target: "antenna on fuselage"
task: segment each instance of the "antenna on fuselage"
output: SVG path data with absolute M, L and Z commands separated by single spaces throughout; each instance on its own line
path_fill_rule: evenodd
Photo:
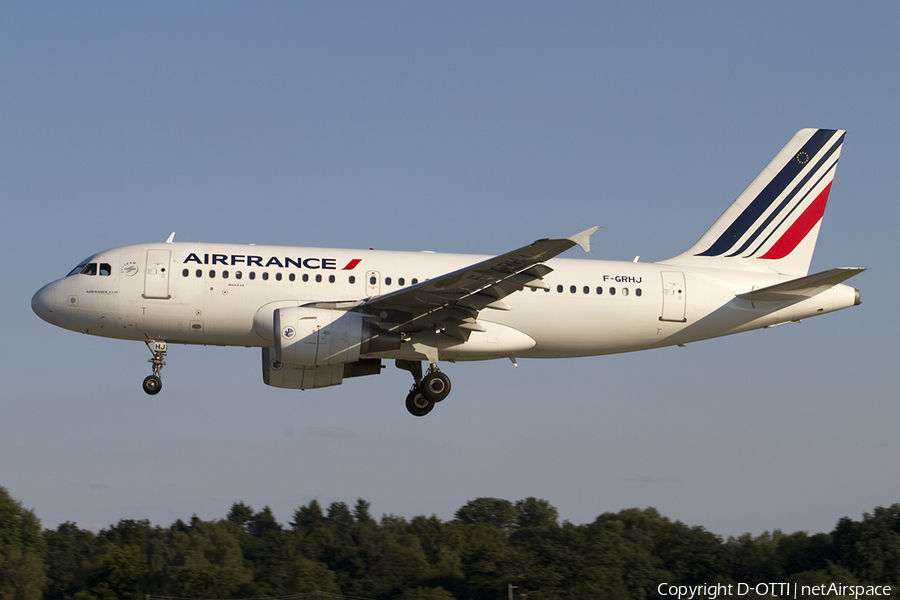
M 167 237 L 166 243 L 174 243 L 174 240 L 175 232 L 172 232 L 168 238 Z

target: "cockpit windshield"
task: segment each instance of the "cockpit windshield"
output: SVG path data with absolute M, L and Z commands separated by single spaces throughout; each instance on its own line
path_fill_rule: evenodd
M 82 262 L 66 275 L 69 276 L 79 274 L 94 276 L 98 275 L 98 263 L 94 263 Z M 110 263 L 99 263 L 99 275 L 104 276 L 110 276 L 112 271 Z
M 88 265 L 87 261 L 80 263 L 73 269 L 69 272 L 67 276 L 69 276 L 81 273 L 83 269 L 85 269 Z

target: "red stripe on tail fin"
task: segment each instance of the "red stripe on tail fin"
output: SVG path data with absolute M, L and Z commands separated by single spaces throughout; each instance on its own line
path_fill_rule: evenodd
M 800 243 L 822 218 L 832 183 L 829 183 L 818 196 L 787 230 L 782 236 L 760 259 L 778 260 L 788 256 Z

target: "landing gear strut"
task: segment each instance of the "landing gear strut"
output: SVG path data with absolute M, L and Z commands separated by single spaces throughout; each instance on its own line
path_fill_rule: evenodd
M 145 378 L 143 382 L 143 390 L 150 395 L 155 395 L 161 391 L 162 385 L 160 374 L 162 367 L 166 364 L 164 359 L 167 352 L 167 343 L 164 341 L 145 341 L 146 345 L 153 355 L 153 357 L 147 361 L 152 364 L 153 374 Z
M 426 375 L 422 376 L 422 363 L 418 361 L 396 360 L 395 364 L 397 368 L 409 371 L 413 377 L 414 383 L 406 399 L 407 410 L 414 416 L 423 416 L 429 413 L 434 407 L 435 403 L 439 402 L 446 398 L 450 391 L 451 385 L 449 377 L 440 371 L 436 364 L 431 364 Z

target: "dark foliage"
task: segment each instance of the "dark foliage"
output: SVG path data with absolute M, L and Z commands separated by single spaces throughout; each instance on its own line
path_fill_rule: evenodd
M 703 529 L 664 518 L 654 509 L 629 509 L 600 515 L 593 523 L 582 525 L 560 522 L 557 510 L 544 500 L 529 498 L 514 503 L 496 498 L 478 498 L 460 508 L 451 522 L 419 515 L 410 521 L 391 515 L 372 518 L 369 503 L 360 498 L 353 508 L 336 501 L 325 512 L 316 500 L 296 510 L 288 527 L 278 523 L 268 506 L 258 511 L 242 503 L 234 504 L 225 519 L 207 522 L 195 517 L 164 528 L 142 521 L 125 520 L 96 534 L 69 523 L 41 532 L 38 518 L 0 488 L 0 598 L 21 600 L 143 600 L 149 596 L 187 598 L 258 598 L 320 593 L 389 600 L 505 599 L 512 584 L 517 599 L 552 600 L 567 598 L 641 599 L 657 597 L 659 583 L 679 585 L 787 582 L 815 585 L 830 583 L 900 584 L 900 503 L 865 514 L 860 522 L 843 517 L 830 534 L 768 532 L 756 537 L 747 534 L 725 540 Z

